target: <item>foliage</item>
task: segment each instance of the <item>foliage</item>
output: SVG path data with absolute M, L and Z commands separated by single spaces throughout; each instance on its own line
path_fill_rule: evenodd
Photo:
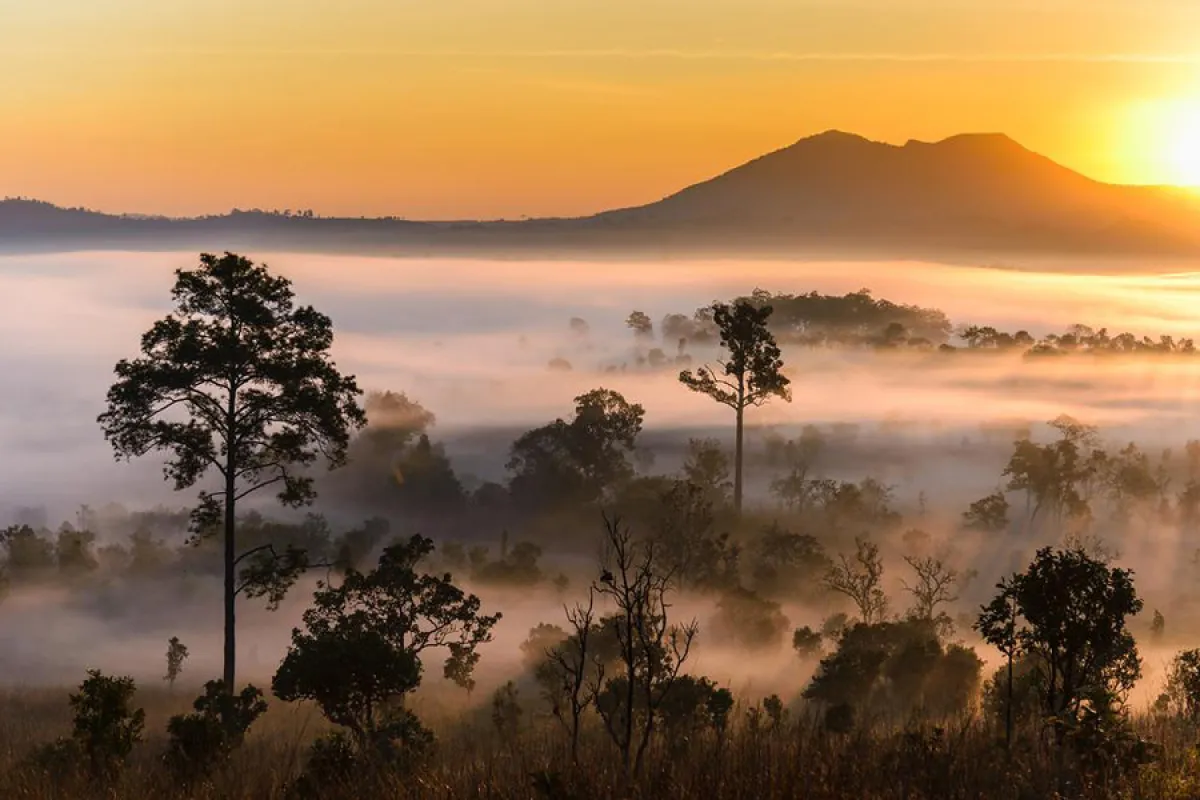
M 762 406 L 774 396 L 790 403 L 789 379 L 782 374 L 783 363 L 780 351 L 767 325 L 773 307 L 741 300 L 733 304 L 717 303 L 712 305 L 712 319 L 719 332 L 722 346 L 728 354 L 725 359 L 717 361 L 717 369 L 706 365 L 694 370 L 684 370 L 679 375 L 679 381 L 691 390 L 708 396 L 717 402 L 734 410 L 736 415 L 734 506 L 740 513 L 743 493 L 743 419 L 746 408 Z
M 492 698 L 492 722 L 498 734 L 502 737 L 510 741 L 517 735 L 523 710 L 519 701 L 519 692 L 514 682 L 510 680 L 496 690 Z
M 777 310 L 770 326 L 780 340 L 792 344 L 829 345 L 877 344 L 889 328 L 903 332 L 904 338 L 923 339 L 937 345 L 946 342 L 951 334 L 952 325 L 941 311 L 909 305 L 900 305 L 881 298 L 875 299 L 869 290 L 864 289 L 841 296 L 820 294 L 816 291 L 795 295 L 757 290 L 746 300 L 759 304 L 769 304 Z
M 683 478 L 690 484 L 697 487 L 714 507 L 720 507 L 729 502 L 731 490 L 729 459 L 718 440 L 709 438 L 705 439 L 691 438 L 688 443 L 688 452 L 683 468 Z
M 708 628 L 715 642 L 733 646 L 742 651 L 770 650 L 777 649 L 782 645 L 790 623 L 778 603 L 761 597 L 751 590 L 741 587 L 735 587 L 723 593 L 717 604 L 717 611 L 710 621 Z
M 802 659 L 807 660 L 821 655 L 823 638 L 822 634 L 808 626 L 804 626 L 794 630 L 792 641 L 793 648 Z
M 1141 663 L 1134 640 L 1126 627 L 1126 618 L 1139 612 L 1144 607 L 1133 586 L 1132 573 L 1091 557 L 1081 549 L 1055 550 L 1047 547 L 1039 550 L 1027 570 L 999 583 L 997 597 L 982 609 L 976 627 L 988 642 L 1018 656 L 1030 657 L 1033 668 L 1038 671 L 1043 716 L 1060 720 L 1079 717 L 1086 698 L 1100 689 L 1118 700 L 1127 693 L 1141 673 Z
M 364 752 L 411 730 L 414 722 L 399 708 L 405 697 L 417 688 L 422 678 L 422 653 L 432 648 L 448 651 L 443 667 L 445 677 L 464 687 L 473 687 L 472 673 L 479 658 L 477 647 L 491 639 L 491 630 L 501 615 L 481 615 L 479 599 L 458 589 L 449 575 L 435 576 L 418 572 L 418 563 L 433 551 L 433 542 L 418 535 L 385 548 L 375 569 L 365 574 L 351 569 L 339 585 L 319 584 L 311 607 L 303 614 L 304 629 L 294 629 L 291 646 L 272 682 L 275 694 L 285 700 L 312 699 L 331 722 L 349 729 L 360 749 Z
M 176 637 L 170 637 L 166 654 L 167 669 L 164 678 L 172 689 L 182 671 L 183 663 L 189 655 L 188 648 Z
M 70 695 L 69 704 L 73 713 L 72 732 L 69 738 L 59 739 L 34 751 L 27 762 L 34 768 L 53 777 L 64 778 L 82 768 L 92 780 L 111 782 L 126 763 L 135 745 L 142 740 L 146 712 L 131 706 L 137 688 L 132 678 L 106 676 L 98 670 L 89 670 L 87 678 L 81 683 L 77 692 Z
M 1169 668 L 1164 691 L 1158 702 L 1159 706 L 1175 714 L 1193 721 L 1200 719 L 1200 649 L 1192 649 L 1179 652 L 1174 657 Z
M 814 600 L 819 599 L 824 590 L 823 579 L 834 565 L 820 541 L 810 534 L 797 533 L 772 521 L 750 547 L 750 573 L 755 589 L 769 596 Z
M 1102 473 L 1105 459 L 1102 451 L 1096 450 L 1096 430 L 1064 414 L 1047 424 L 1059 433 L 1059 439 L 1042 446 L 1025 437 L 1015 442 L 1013 454 L 1003 473 L 1008 479 L 1007 491 L 1022 491 L 1026 493 L 1028 511 L 1027 524 L 1032 525 L 1044 511 L 1058 524 L 1067 518 L 1084 518 L 1092 513 L 1088 501 L 1088 485 Z
M 249 728 L 268 708 L 260 690 L 253 686 L 247 686 L 237 695 L 226 691 L 222 681 L 214 680 L 205 683 L 205 692 L 193 702 L 193 713 L 172 716 L 168 722 L 168 746 L 164 761 L 177 780 L 187 782 L 206 775 L 241 745 Z
M 289 281 L 240 256 L 227 252 L 223 257 L 202 253 L 197 270 L 177 270 L 172 295 L 175 311 L 154 324 L 142 338 L 140 358 L 119 361 L 114 369 L 117 379 L 107 393 L 107 410 L 97 418 L 117 458 L 139 457 L 156 450 L 167 453 L 164 475 L 178 491 L 193 486 L 213 470 L 222 478 L 219 491 L 202 490 L 193 518 L 196 533 L 206 535 L 214 531 L 224 511 L 225 571 L 225 685 L 232 690 L 234 679 L 234 600 L 236 593 L 235 502 L 263 488 L 278 487 L 277 500 L 288 507 L 309 504 L 315 496 L 313 477 L 302 470 L 323 458 L 331 468 L 343 464 L 352 431 L 367 421 L 356 399 L 361 393 L 352 376 L 342 376 L 328 356 L 333 338 L 331 321 L 310 306 L 297 307 Z M 290 557 L 267 593 L 273 600 L 295 574 L 296 560 Z M 265 562 L 260 561 L 256 577 L 263 577 Z
M 644 520 L 650 529 L 649 538 L 653 541 L 661 567 L 674 575 L 680 583 L 692 588 L 720 589 L 736 585 L 741 548 L 731 542 L 729 532 L 718 532 L 711 493 L 701 486 L 687 481 L 669 481 L 654 493 L 654 501 L 649 511 L 644 514 Z
M 543 508 L 572 503 L 589 503 L 600 499 L 607 491 L 634 474 L 629 458 L 642 427 L 644 412 L 642 405 L 630 403 L 617 391 L 600 388 L 576 397 L 575 417 L 569 422 L 559 419 L 548 425 L 526 432 L 512 444 L 507 469 L 513 474 L 509 488 L 515 500 L 533 508 Z
M 971 503 L 967 511 L 963 515 L 963 523 L 968 528 L 988 532 L 999 532 L 1007 529 L 1009 525 L 1009 504 L 1005 495 L 998 491 Z
M 833 714 L 839 728 L 848 708 L 854 718 L 873 713 L 903 717 L 919 709 L 934 717 L 956 714 L 968 707 L 979 686 L 982 663 L 972 650 L 956 645 L 944 648 L 930 620 L 914 619 L 896 622 L 859 623 L 846 630 L 833 653 L 821 660 L 819 668 L 802 696 L 818 702 Z

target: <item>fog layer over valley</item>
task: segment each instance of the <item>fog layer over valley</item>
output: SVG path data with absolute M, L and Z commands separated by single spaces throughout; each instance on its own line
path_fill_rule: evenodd
M 1193 542 L 1181 495 L 1198 466 L 1186 444 L 1200 435 L 1193 413 L 1200 393 L 1200 356 L 1186 352 L 1029 358 L 1024 349 L 970 348 L 952 332 L 953 353 L 929 346 L 809 346 L 780 340 L 794 399 L 747 411 L 747 509 L 754 536 L 736 535 L 742 572 L 786 617 L 771 633 L 780 644 L 749 660 L 736 636 L 706 635 L 722 593 L 689 591 L 672 613 L 700 621 L 694 670 L 757 695 L 797 696 L 816 663 L 801 664 L 788 642 L 795 627 L 819 628 L 830 615 L 853 610 L 821 588 L 823 566 L 772 579 L 773 556 L 759 544 L 773 523 L 818 539 L 830 560 L 854 553 L 856 536 L 868 534 L 881 543 L 885 587 L 898 613 L 905 605 L 906 555 L 938 553 L 964 578 L 950 617 L 977 610 L 1001 575 L 1023 568 L 1037 545 L 1059 543 L 1062 532 L 1112 553 L 1134 571 L 1147 605 L 1169 609 L 1171 645 L 1200 625 L 1192 606 Z M 651 262 L 568 263 L 361 258 L 248 253 L 293 281 L 299 299 L 333 317 L 335 360 L 369 392 L 399 392 L 434 416 L 422 426 L 448 460 L 466 495 L 509 482 L 510 447 L 525 431 L 571 415 L 577 397 L 602 386 L 645 408 L 644 426 L 631 459 L 639 476 L 674 475 L 698 462 L 696 440 L 715 439 L 721 452 L 732 452 L 732 416 L 727 409 L 679 385 L 679 370 L 714 360 L 717 344 L 697 336 L 683 345 L 663 328 L 663 318 L 762 289 L 775 293 L 844 295 L 868 287 L 875 298 L 942 311 L 954 325 L 986 326 L 1039 339 L 1078 323 L 1116 335 L 1190 337 L 1200 275 L 1088 276 L 917 263 Z M 195 492 L 172 493 L 154 457 L 116 464 L 96 423 L 117 359 L 134 356 L 141 333 L 169 310 L 173 270 L 194 265 L 194 253 L 104 253 L 0 257 L 0 363 L 7 391 L 0 407 L 0 521 L 56 531 L 62 521 L 97 533 L 96 548 L 128 567 L 130 534 L 143 525 L 169 560 L 184 544 L 186 521 L 167 512 L 192 506 Z M 54 583 L 14 586 L 0 606 L 0 675 L 8 682 L 63 684 L 91 665 L 155 681 L 165 638 L 178 634 L 193 650 L 188 668 L 198 681 L 220 667 L 220 580 L 199 557 L 195 563 L 133 588 L 117 579 L 77 593 Z M 391 535 L 423 533 L 438 542 L 490 547 L 488 558 L 503 560 L 523 541 L 541 548 L 537 579 L 520 589 L 467 561 L 446 565 L 503 617 L 483 653 L 480 682 L 487 690 L 521 670 L 519 646 L 538 623 L 562 624 L 562 603 L 576 601 L 594 578 L 602 531 L 598 515 L 526 517 L 509 510 L 463 514 L 399 505 L 386 495 L 400 481 L 353 457 L 348 468 L 319 479 L 316 511 L 327 518 L 331 543 L 372 516 L 387 519 Z M 1021 437 L 1052 443 L 1059 434 L 1044 424 L 1064 414 L 1092 427 L 1112 458 L 1131 441 L 1141 449 L 1126 460 L 1159 482 L 1130 501 L 1095 487 L 1092 504 L 1096 519 L 1083 531 L 1030 519 L 1025 492 L 1011 490 L 1009 521 L 993 531 L 963 524 L 963 512 L 1010 482 L 1003 474 Z M 242 601 L 240 667 L 249 680 L 269 681 L 320 575 L 308 575 L 272 613 L 259 601 Z M 798 481 L 824 479 L 862 487 L 846 511 L 815 505 L 779 485 L 790 473 Z M 273 507 L 269 495 L 255 501 L 265 517 L 299 524 L 303 514 Z M 1146 681 L 1158 681 L 1162 659 L 1146 647 Z M 654 329 L 640 334 L 628 324 L 631 310 L 643 311 Z M 969 618 L 959 618 L 956 635 L 975 643 Z M 389 412 L 377 399 L 375 425 Z M 733 522 L 718 512 L 713 531 Z M 156 518 L 129 516 L 159 507 Z

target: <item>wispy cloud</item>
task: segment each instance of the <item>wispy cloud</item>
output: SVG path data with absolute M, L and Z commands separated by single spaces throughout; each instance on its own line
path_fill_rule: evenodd
M 651 48 L 510 49 L 503 50 L 379 48 L 312 48 L 150 47 L 97 52 L 92 55 L 119 58 L 125 56 L 212 56 L 236 54 L 259 57 L 420 58 L 522 60 L 660 60 L 754 62 L 975 63 L 1120 63 L 1143 64 L 1200 64 L 1200 53 L 1096 52 L 1037 52 L 1023 53 L 1001 52 L 845 52 Z M 0 56 L 79 54 L 77 49 L 7 46 L 0 51 Z

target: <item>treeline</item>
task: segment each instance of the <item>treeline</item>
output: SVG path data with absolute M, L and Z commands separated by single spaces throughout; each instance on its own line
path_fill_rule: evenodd
M 894 303 L 865 289 L 843 295 L 774 293 L 759 289 L 734 301 L 772 309 L 768 328 L 780 344 L 797 347 L 868 349 L 882 351 L 1021 354 L 1030 357 L 1077 355 L 1195 355 L 1195 340 L 1162 335 L 1156 338 L 1074 324 L 1062 332 L 1036 337 L 1026 330 L 1006 332 L 991 326 L 968 324 L 954 326 L 942 310 Z M 625 321 L 635 338 L 634 366 L 660 369 L 691 366 L 694 351 L 709 349 L 720 343 L 711 305 L 698 308 L 693 314 L 669 313 L 657 325 L 644 311 L 633 310 Z M 586 319 L 571 318 L 569 328 L 574 339 L 586 339 L 591 327 Z M 559 356 L 550 362 L 551 370 L 571 370 L 571 362 Z M 608 371 L 617 371 L 622 365 L 608 365 Z

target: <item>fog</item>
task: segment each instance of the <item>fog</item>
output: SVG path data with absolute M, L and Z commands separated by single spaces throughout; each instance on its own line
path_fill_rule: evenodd
M 843 293 L 865 287 L 890 300 L 943 309 L 953 321 L 1042 332 L 1076 323 L 1155 336 L 1190 334 L 1200 275 L 1123 276 L 1038 273 L 923 263 L 627 262 L 584 263 L 392 259 L 265 253 L 252 255 L 293 280 L 300 300 L 314 304 L 335 321 L 335 359 L 368 389 L 403 390 L 438 415 L 437 433 L 452 454 L 476 456 L 481 477 L 498 478 L 505 454 L 480 452 L 479 429 L 527 427 L 564 414 L 574 396 L 601 383 L 645 405 L 647 431 L 727 425 L 721 408 L 680 388 L 671 372 L 596 376 L 600 368 L 629 361 L 632 342 L 623 320 L 636 307 L 656 321 L 669 312 L 689 313 L 700 305 L 762 287 L 774 291 Z M 102 252 L 1 257 L 0 271 L 0 363 L 6 390 L 0 409 L 0 504 L 46 506 L 55 520 L 69 515 L 77 504 L 117 500 L 136 504 L 171 500 L 154 464 L 115 465 L 95 423 L 116 360 L 136 355 L 140 333 L 169 309 L 173 269 L 194 266 L 195 254 Z M 1099 371 L 1093 363 L 1035 366 L 1011 358 L 935 365 L 858 353 L 801 351 L 786 354 L 796 391 L 792 405 L 775 404 L 754 415 L 754 424 L 903 421 L 933 430 L 970 429 L 999 420 L 1042 420 L 1067 412 L 1094 424 L 1138 428 L 1142 439 L 1184 436 L 1200 376 L 1194 363 L 1125 361 Z M 587 319 L 593 332 L 587 350 L 572 340 L 566 325 L 571 316 Z M 565 357 L 576 369 L 566 374 L 546 370 L 549 358 Z
M 869 287 L 878 298 L 942 309 L 952 320 L 1040 334 L 1076 323 L 1153 336 L 1193 336 L 1200 274 L 1087 275 L 918 263 L 797 263 L 757 261 L 545 262 L 395 259 L 248 252 L 293 281 L 299 298 L 333 317 L 336 361 L 366 389 L 403 391 L 438 416 L 434 430 L 460 474 L 502 482 L 508 446 L 521 431 L 569 413 L 574 396 L 603 385 L 646 407 L 645 440 L 660 469 L 675 469 L 688 435 L 730 436 L 728 410 L 680 387 L 674 370 L 648 371 L 634 367 L 634 341 L 623 320 L 635 308 L 654 319 L 754 290 L 843 293 Z M 925 527 L 944 539 L 966 503 L 996 489 L 1016 429 L 1066 413 L 1099 427 L 1107 442 L 1136 441 L 1149 452 L 1200 437 L 1194 411 L 1200 388 L 1200 358 L 1026 361 L 1017 356 L 952 357 L 825 349 L 784 349 L 795 400 L 751 411 L 752 444 L 771 426 L 790 432 L 805 424 L 857 423 L 859 432 L 829 457 L 828 474 L 854 481 L 869 475 L 896 486 L 899 499 L 910 504 L 924 491 L 938 499 Z M 5 387 L 0 412 L 0 525 L 23 507 L 43 507 L 51 527 L 72 516 L 78 505 L 187 506 L 194 494 L 172 494 L 153 459 L 117 464 L 96 423 L 116 360 L 135 356 L 141 332 L 170 309 L 173 269 L 194 267 L 196 254 L 103 252 L 0 257 L 0 363 Z M 178 633 L 193 647 L 195 672 L 215 673 L 219 655 L 218 586 L 195 588 L 211 613 L 183 620 L 151 603 L 98 629 L 102 608 L 79 608 L 52 591 L 15 596 L 0 609 L 0 649 L 11 673 L 53 682 L 73 680 L 82 664 L 103 663 L 138 675 L 156 672 L 166 636 Z M 241 659 L 249 675 L 270 674 L 309 595 L 300 586 L 276 616 L 255 608 L 242 613 Z M 495 597 L 506 616 L 485 662 L 500 671 L 531 626 L 540 621 L 559 621 L 561 598 L 549 594 Z M 1175 532 L 1143 531 L 1120 542 L 1123 556 L 1139 569 L 1139 590 L 1165 597 L 1177 575 L 1154 567 L 1184 552 Z M 789 649 L 740 676 L 765 691 L 798 685 Z M 955 542 L 963 562 L 1016 569 L 1022 564 L 997 544 L 960 536 Z M 699 655 L 698 668 L 714 675 L 733 672 L 737 657 L 712 649 Z M 819 613 L 797 606 L 786 610 L 792 625 L 819 623 Z M 576 316 L 590 323 L 587 339 L 572 335 L 567 322 Z M 546 366 L 557 357 L 574 367 L 563 373 Z M 971 588 L 986 597 L 993 573 Z M 752 499 L 766 500 L 762 483 L 748 487 Z M 698 599 L 695 614 L 702 620 L 711 611 Z

